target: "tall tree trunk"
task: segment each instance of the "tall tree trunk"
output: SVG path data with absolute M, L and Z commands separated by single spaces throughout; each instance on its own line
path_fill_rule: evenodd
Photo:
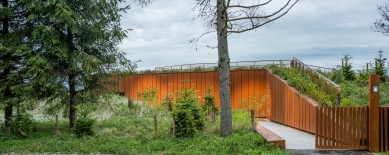
M 14 105 L 10 102 L 8 102 L 4 110 L 5 128 L 7 130 L 11 129 L 10 128 L 10 120 L 12 116 L 13 106 Z M 8 34 L 9 32 L 9 18 L 3 18 L 2 21 L 2 25 L 3 29 L 1 33 L 3 35 Z M 4 91 L 4 96 L 7 100 L 8 99 L 12 97 L 12 93 L 10 89 L 10 84 L 7 84 L 7 85 Z M 11 68 L 9 65 L 9 67 L 5 69 L 3 73 L 3 77 L 6 78 L 11 72 Z M 2 6 L 4 7 L 8 7 L 8 0 L 2 0 Z M 9 56 L 9 60 L 7 61 L 11 61 L 11 56 Z
M 72 65 L 74 57 L 73 57 L 75 50 L 74 52 L 73 38 L 73 34 L 70 28 L 67 28 L 67 39 L 68 53 L 68 61 L 69 65 L 67 69 L 68 69 L 69 95 L 69 127 L 70 129 L 74 127 L 74 123 L 76 119 L 76 107 L 75 107 L 77 103 L 75 102 L 76 88 L 76 76 L 73 70 L 73 68 L 69 68 L 69 67 L 73 67 Z M 68 0 L 68 2 L 70 6 L 70 2 Z
M 75 88 L 75 77 L 74 75 L 70 75 L 69 78 L 69 94 L 70 92 L 69 101 L 69 127 L 70 129 L 74 127 L 74 123 L 76 119 L 76 106 L 75 97 L 76 93 Z
M 222 136 L 227 136 L 231 134 L 232 130 L 232 118 L 230 102 L 230 60 L 228 51 L 227 30 L 227 22 L 226 4 L 225 0 L 217 0 L 217 28 L 218 50 L 218 65 L 219 69 L 220 91 L 220 96 L 221 118 L 221 123 L 220 130 Z

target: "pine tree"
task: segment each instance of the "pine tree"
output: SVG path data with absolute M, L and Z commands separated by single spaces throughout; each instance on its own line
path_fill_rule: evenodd
M 375 60 L 375 65 L 374 74 L 378 74 L 382 77 L 386 74 L 387 70 L 387 67 L 386 69 L 385 65 L 387 58 L 383 58 L 383 54 L 381 54 L 385 51 L 379 50 L 378 53 L 378 58 L 373 59 Z
M 76 107 L 78 104 L 91 103 L 96 103 L 100 101 L 100 96 L 110 91 L 110 86 L 113 80 L 112 76 L 130 72 L 137 66 L 126 58 L 123 53 L 116 47 L 126 36 L 126 30 L 120 29 L 120 12 L 127 10 L 129 6 L 122 8 L 118 6 L 123 0 L 98 1 L 94 0 L 54 0 L 50 1 L 42 0 L 37 0 L 29 3 L 29 8 L 36 11 L 28 17 L 30 20 L 37 25 L 33 32 L 34 49 L 38 54 L 34 55 L 30 60 L 27 66 L 38 66 L 39 69 L 33 71 L 35 82 L 40 83 L 44 83 L 43 91 L 47 92 L 48 102 L 59 100 L 61 104 L 69 110 L 69 127 L 72 128 L 76 119 L 77 110 Z M 29 90 L 34 90 L 31 86 Z
M 13 112 L 15 106 L 19 107 L 23 98 L 31 96 L 21 92 L 21 88 L 29 81 L 26 77 L 26 64 L 29 57 L 32 54 L 30 40 L 33 23 L 28 22 L 27 18 L 30 12 L 26 7 L 26 3 L 22 1 L 1 0 L 0 9 L 0 80 L 0 107 L 4 106 L 5 129 L 9 130 L 10 126 L 10 122 Z
M 342 72 L 345 79 L 346 80 L 351 81 L 355 79 L 355 74 L 353 70 L 352 69 L 352 63 L 349 63 L 349 61 L 354 57 L 351 57 L 346 53 L 342 59 Z

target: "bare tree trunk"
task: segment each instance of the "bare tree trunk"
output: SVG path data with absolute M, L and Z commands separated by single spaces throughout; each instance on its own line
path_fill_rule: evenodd
M 229 76 L 230 68 L 230 60 L 228 51 L 227 30 L 227 19 L 226 4 L 225 0 L 217 0 L 217 27 L 218 49 L 218 65 L 219 69 L 220 91 L 220 95 L 221 119 L 221 123 L 220 130 L 222 136 L 227 136 L 231 134 L 232 130 L 232 117 L 230 105 L 230 74 Z

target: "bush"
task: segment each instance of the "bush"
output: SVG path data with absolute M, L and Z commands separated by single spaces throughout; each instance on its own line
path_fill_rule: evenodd
M 172 114 L 175 118 L 175 133 L 177 137 L 192 137 L 196 131 L 197 130 L 202 130 L 204 126 L 204 113 L 197 103 L 197 99 L 196 96 L 197 90 L 193 89 L 193 84 L 191 89 L 183 85 L 188 81 L 182 83 L 182 91 L 178 91 L 176 92 L 180 95 L 179 96 L 176 100 L 177 107 L 172 111 Z
M 205 112 L 208 117 L 210 117 L 211 121 L 213 121 L 218 113 L 219 111 L 218 107 L 215 104 L 215 97 L 216 96 L 212 95 L 212 87 L 208 87 L 206 91 L 206 95 L 202 98 L 204 98 L 204 105 L 203 103 L 202 108 Z
M 73 131 L 76 135 L 80 138 L 84 136 L 92 136 L 94 135 L 93 126 L 95 124 L 95 120 L 94 119 L 86 118 L 80 118 L 82 119 L 78 119 L 75 121 L 75 125 Z
M 166 108 L 170 111 L 174 110 L 173 109 L 174 102 L 173 104 L 174 98 L 172 93 L 166 93 L 166 94 L 162 99 L 162 106 L 168 107 Z
M 184 108 L 184 106 L 186 107 L 190 107 L 189 103 L 181 103 L 180 106 L 173 110 L 172 115 L 174 116 L 175 120 L 174 125 L 175 123 L 175 136 L 178 137 L 193 137 L 195 132 L 196 132 L 196 124 L 194 118 L 190 109 L 188 108 Z
M 24 112 L 19 114 L 11 116 L 10 126 L 13 134 L 20 137 L 27 137 L 29 132 L 30 133 L 31 133 L 33 128 L 34 122 L 31 114 L 25 113 Z

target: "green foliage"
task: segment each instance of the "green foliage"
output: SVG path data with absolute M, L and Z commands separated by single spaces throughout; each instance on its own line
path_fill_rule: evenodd
M 275 74 L 279 76 L 285 80 L 287 80 L 288 85 L 295 88 L 301 93 L 305 94 L 310 97 L 316 100 L 320 105 L 325 106 L 332 106 L 336 104 L 336 98 L 326 94 L 325 90 L 319 88 L 318 85 L 312 82 L 311 77 L 306 74 L 303 74 L 299 69 L 295 68 L 289 68 L 281 67 L 274 65 L 269 65 L 265 67 L 270 70 Z
M 378 53 L 378 58 L 373 59 L 375 60 L 375 67 L 373 73 L 376 74 L 380 75 L 381 80 L 382 79 L 386 79 L 384 78 L 386 75 L 387 71 L 387 67 L 385 67 L 385 65 L 387 58 L 383 58 L 383 53 L 382 55 L 383 51 L 381 50 L 379 50 Z
M 189 82 L 190 81 L 183 81 L 181 85 L 181 91 L 176 91 L 179 95 L 176 100 L 176 107 L 172 112 L 172 114 L 175 118 L 175 122 L 176 126 L 175 129 L 175 133 L 177 137 L 193 137 L 194 133 L 198 130 L 202 130 L 204 126 L 204 113 L 197 103 L 197 100 L 196 95 L 197 91 L 193 86 L 189 89 L 185 84 Z
M 244 99 L 240 102 L 241 108 L 251 111 L 252 110 L 259 110 L 263 107 L 262 106 L 266 99 L 267 95 L 265 94 L 260 98 L 259 99 L 259 94 L 261 93 L 257 92 L 256 92 L 253 98 L 250 96 L 248 100 L 249 101 L 244 100 Z
M 75 121 L 75 125 L 73 129 L 73 132 L 80 138 L 86 136 L 93 136 L 95 134 L 93 130 L 93 125 L 95 124 L 95 120 L 94 119 L 86 118 L 80 118 Z
M 354 82 L 358 85 L 361 86 L 366 86 L 368 84 L 369 72 L 364 70 L 360 71 L 362 70 L 358 70 L 356 77 Z
M 195 66 L 197 67 L 193 67 L 191 70 L 195 72 L 198 72 L 204 70 L 203 67 L 199 66 Z
M 353 70 L 352 69 L 352 64 L 348 62 L 354 57 L 350 57 L 346 52 L 346 55 L 343 56 L 342 61 L 343 62 L 342 69 L 342 73 L 345 79 L 345 80 L 352 81 L 355 79 L 355 74 Z
M 215 97 L 212 93 L 212 87 L 207 87 L 206 94 L 203 98 L 204 98 L 204 105 L 203 103 L 202 108 L 205 112 L 207 116 L 208 120 L 213 121 L 219 112 L 219 110 L 217 106 L 215 104 Z
M 143 91 L 142 96 L 142 102 L 143 102 L 147 104 L 156 105 L 158 103 L 157 100 L 157 96 L 158 96 L 157 92 L 158 88 L 157 87 L 153 87 L 150 91 L 148 87 L 145 87 L 147 88 Z
M 23 61 L 14 64 L 18 66 L 26 66 L 23 70 L 24 74 L 20 74 L 20 79 L 28 79 L 28 83 L 15 90 L 24 90 L 22 92 L 34 97 L 47 99 L 48 104 L 58 103 L 62 105 L 52 105 L 52 107 L 70 107 L 69 112 L 74 110 L 74 105 L 88 102 L 95 103 L 101 99 L 99 98 L 113 92 L 108 86 L 115 86 L 120 78 L 116 78 L 112 79 L 112 75 L 116 75 L 120 77 L 131 74 L 136 66 L 133 62 L 129 61 L 117 47 L 126 36 L 127 32 L 120 27 L 120 13 L 130 8 L 128 6 L 120 7 L 121 0 L 103 1 L 68 1 L 54 0 L 48 2 L 44 0 L 37 0 L 35 1 L 22 1 L 23 7 L 27 9 L 26 17 L 21 19 L 26 19 L 31 26 L 31 30 L 29 35 L 20 34 L 22 39 L 28 40 L 27 58 L 23 58 Z M 73 114 L 70 124 L 73 123 L 75 114 Z M 55 100 L 60 100 L 60 102 L 49 103 Z
M 174 116 L 175 120 L 174 125 L 175 123 L 175 136 L 178 137 L 193 137 L 196 131 L 196 124 L 192 112 L 189 108 L 193 107 L 192 106 L 191 103 L 187 102 L 183 103 L 178 104 L 177 108 L 172 111 L 172 115 Z
M 248 129 L 250 128 L 250 113 L 248 111 L 244 110 L 233 110 L 232 112 L 232 116 L 233 130 L 236 131 Z
M 163 97 L 161 103 L 162 101 L 162 106 L 164 106 L 170 111 L 174 110 L 173 109 L 174 103 L 174 98 L 173 93 L 165 93 L 167 94 Z
M 336 83 L 342 83 L 345 79 L 345 78 L 342 71 L 342 67 L 339 65 L 337 66 L 335 66 L 337 67 L 332 69 L 332 73 L 329 77 L 330 80 Z
M 79 104 L 81 105 L 77 105 L 76 108 L 78 110 L 78 114 L 81 119 L 85 119 L 90 118 L 91 113 L 97 110 L 97 107 L 93 105 L 89 104 Z
M 129 97 L 127 99 L 127 105 L 129 109 L 133 108 L 135 105 L 133 104 L 135 104 L 133 100 Z
M 11 117 L 10 126 L 12 131 L 10 132 L 13 134 L 19 137 L 27 137 L 33 131 L 34 123 L 33 118 L 32 120 L 32 115 L 25 112 L 21 112 L 18 114 L 14 115 Z
M 109 105 L 101 105 L 98 110 L 92 113 L 91 117 L 95 118 L 108 113 L 114 114 L 104 119 L 97 119 L 93 128 L 96 136 L 86 136 L 82 138 L 77 138 L 76 134 L 67 130 L 68 119 L 59 119 L 59 127 L 62 134 L 58 136 L 53 134 L 54 120 L 47 121 L 39 120 L 37 124 L 37 131 L 32 133 L 28 138 L 21 140 L 11 136 L 7 136 L 0 132 L 0 143 L 1 153 L 8 154 L 41 154 L 42 152 L 51 153 L 59 152 L 63 154 L 288 154 L 287 152 L 268 143 L 260 135 L 249 130 L 249 113 L 243 110 L 232 110 L 234 132 L 228 137 L 222 137 L 219 132 L 220 124 L 220 117 L 214 122 L 205 122 L 205 128 L 203 133 L 196 132 L 192 138 L 177 138 L 171 135 L 171 130 L 172 118 L 170 112 L 165 108 L 143 104 L 134 104 L 134 108 L 130 109 L 127 108 L 126 98 L 111 99 Z M 158 126 L 161 131 L 161 136 L 154 136 L 153 119 L 153 114 L 158 113 Z M 204 132 L 210 130 L 214 132 Z
M 140 101 L 141 99 L 141 90 L 138 90 L 137 93 L 137 100 Z

